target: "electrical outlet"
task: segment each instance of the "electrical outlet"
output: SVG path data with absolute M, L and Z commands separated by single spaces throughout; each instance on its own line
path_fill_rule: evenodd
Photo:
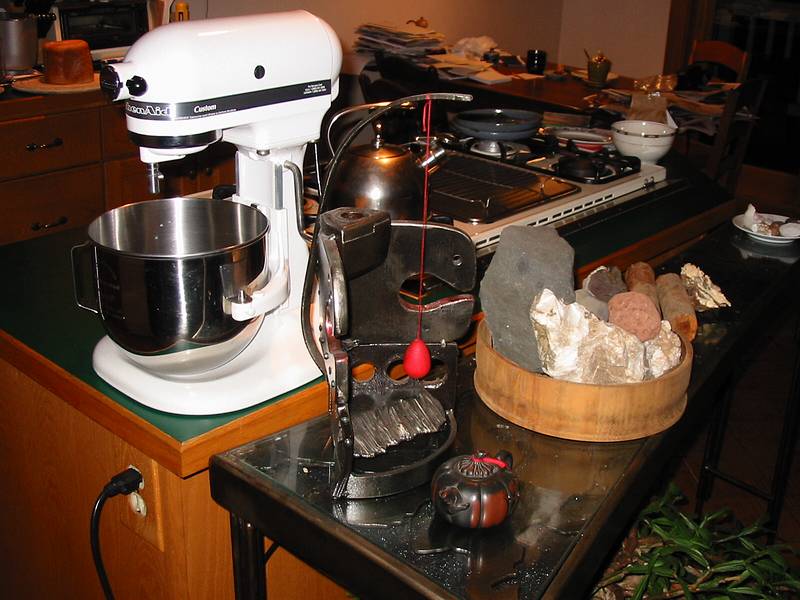
M 130 450 L 126 455 L 129 465 L 139 470 L 143 477 L 143 483 L 138 491 L 129 495 L 125 504 L 119 512 L 120 519 L 124 525 L 161 551 L 164 551 L 163 514 L 163 508 L 161 495 L 162 491 L 158 474 L 158 465 L 154 460 L 147 458 L 142 455 L 134 456 Z

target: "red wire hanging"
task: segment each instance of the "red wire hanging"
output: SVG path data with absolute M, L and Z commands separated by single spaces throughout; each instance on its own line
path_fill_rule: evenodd
M 427 161 L 430 152 L 432 100 L 429 96 L 424 104 L 422 119 L 423 130 L 426 136 L 425 153 L 426 163 L 424 171 L 423 214 L 420 248 L 420 257 L 418 295 L 418 304 L 417 335 L 407 349 L 405 354 L 403 363 L 406 373 L 413 378 L 420 379 L 429 373 L 431 366 L 431 359 L 429 349 L 422 339 L 423 293 L 423 288 L 428 210 L 429 175 L 430 165 Z
M 430 152 L 430 141 L 431 133 L 430 129 L 432 100 L 428 98 L 425 103 L 423 110 L 423 131 L 426 135 L 425 155 L 426 161 L 424 172 L 423 207 L 423 222 L 420 251 L 419 283 L 418 294 L 418 316 L 417 337 L 421 339 L 422 335 L 423 289 L 425 254 L 428 212 L 429 178 L 430 164 L 427 160 Z

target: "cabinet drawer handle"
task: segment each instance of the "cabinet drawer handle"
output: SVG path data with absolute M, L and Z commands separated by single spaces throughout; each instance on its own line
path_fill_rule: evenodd
M 68 222 L 68 218 L 65 216 L 61 216 L 51 223 L 43 224 L 39 222 L 36 222 L 31 225 L 31 229 L 34 231 L 46 230 L 60 226 L 65 224 Z
M 26 144 L 26 149 L 31 152 L 39 150 L 44 150 L 61 146 L 63 145 L 63 140 L 57 136 L 52 142 L 43 144 L 32 143 Z

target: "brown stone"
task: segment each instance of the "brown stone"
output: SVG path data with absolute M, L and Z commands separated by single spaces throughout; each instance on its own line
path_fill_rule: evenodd
M 652 339 L 659 333 L 661 317 L 658 310 L 648 296 L 639 292 L 625 292 L 613 296 L 608 302 L 609 316 L 609 323 L 616 325 L 633 334 L 642 342 Z

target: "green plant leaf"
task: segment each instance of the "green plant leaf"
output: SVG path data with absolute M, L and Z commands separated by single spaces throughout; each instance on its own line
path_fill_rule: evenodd
M 766 595 L 762 592 L 756 589 L 749 587 L 738 586 L 728 588 L 729 592 L 741 595 L 757 597 L 767 599 L 771 597 Z
M 720 573 L 740 571 L 744 569 L 745 565 L 745 561 L 741 559 L 738 559 L 715 564 L 712 571 Z
M 767 580 L 761 572 L 755 565 L 751 564 L 746 567 L 746 571 L 755 579 L 762 585 L 767 586 L 768 584 Z
M 638 577 L 632 597 L 685 598 L 689 600 L 715 600 L 752 597 L 773 599 L 800 596 L 800 576 L 795 569 L 790 568 L 781 552 L 794 551 L 788 546 L 763 546 L 758 539 L 766 530 L 761 522 L 743 527 L 726 508 L 693 520 L 675 507 L 679 496 L 674 489 L 651 501 L 628 536 L 624 552 L 625 567 L 612 575 L 606 574 L 603 584 L 607 587 L 628 577 Z M 627 590 L 635 586 L 629 580 Z
M 634 591 L 633 600 L 642 600 L 647 589 L 649 579 L 649 575 L 645 575 L 641 580 Z

